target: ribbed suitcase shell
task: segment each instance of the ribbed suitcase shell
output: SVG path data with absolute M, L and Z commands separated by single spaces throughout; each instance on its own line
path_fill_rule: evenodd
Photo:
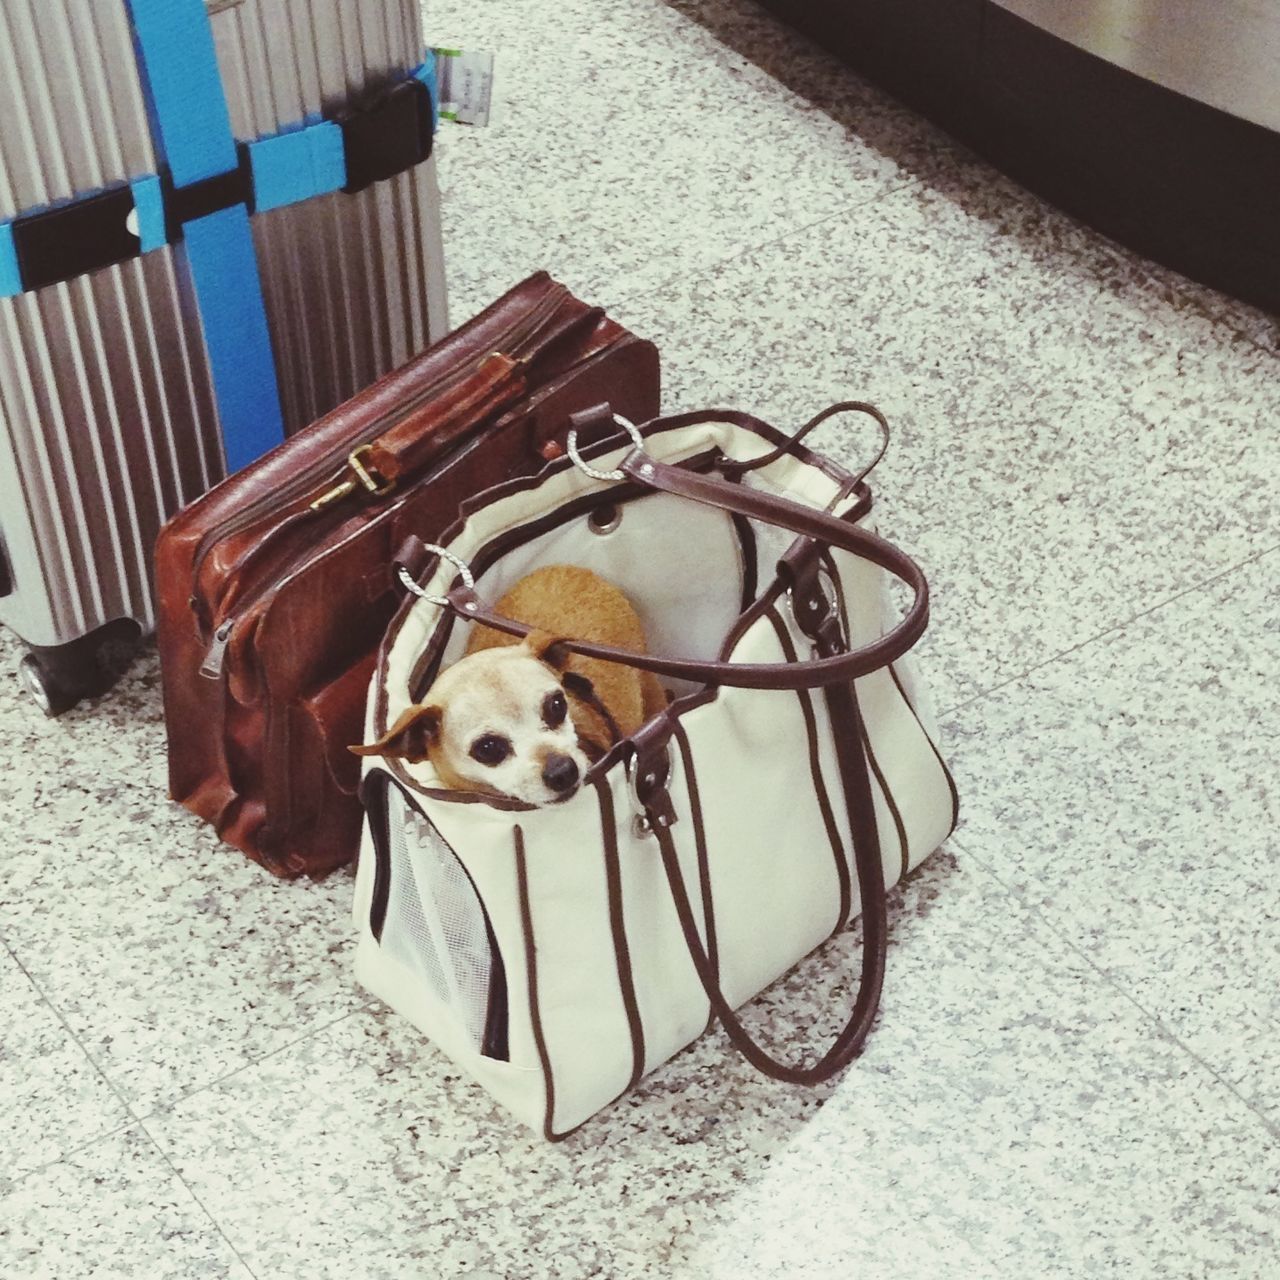
M 220 479 L 225 468 L 197 306 L 179 245 L 58 285 L 0 302 L 0 620 L 32 646 L 62 645 L 117 619 L 132 619 L 149 632 L 153 623 L 151 551 L 166 517 Z M 446 324 L 438 195 L 432 160 L 356 195 L 337 193 L 255 216 L 252 220 L 287 429 L 292 434 L 445 333 Z M 4 0 L 0 7 L 0 219 L 157 170 L 124 0 Z M 333 110 L 402 76 L 423 61 L 419 0 L 207 0 L 235 135 L 247 141 Z

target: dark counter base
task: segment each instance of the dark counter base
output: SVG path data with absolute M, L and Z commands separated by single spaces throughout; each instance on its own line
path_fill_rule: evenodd
M 761 0 L 764 6 L 838 55 L 854 69 L 923 113 L 1026 187 L 1130 248 L 1213 287 L 1280 314 L 1280 135 L 1165 89 L 1047 34 L 986 0 Z

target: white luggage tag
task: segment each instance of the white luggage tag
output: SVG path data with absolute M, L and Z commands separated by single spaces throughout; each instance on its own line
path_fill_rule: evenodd
M 489 122 L 493 80 L 494 54 L 489 52 L 435 48 L 439 89 L 440 118 L 468 124 L 486 126 Z

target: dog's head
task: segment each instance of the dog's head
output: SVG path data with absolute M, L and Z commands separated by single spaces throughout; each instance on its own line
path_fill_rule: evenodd
M 436 681 L 422 703 L 406 710 L 377 743 L 352 749 L 358 754 L 397 757 L 412 762 L 430 761 L 441 781 L 450 788 L 506 796 L 537 805 L 561 801 L 574 794 L 589 763 L 579 741 L 561 676 L 567 655 L 554 637 L 534 633 L 519 645 L 505 645 L 473 652 L 448 668 Z

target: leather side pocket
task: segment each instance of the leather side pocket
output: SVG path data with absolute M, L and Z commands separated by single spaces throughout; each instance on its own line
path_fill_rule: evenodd
M 363 742 L 366 700 L 376 661 L 376 651 L 370 651 L 330 682 L 297 703 L 295 748 L 301 766 L 312 772 L 305 764 L 307 756 L 321 766 L 322 777 L 314 781 L 311 787 L 331 787 L 345 795 L 354 796 L 359 786 L 361 760 L 348 749 Z
M 362 740 L 365 702 L 376 656 L 371 650 L 336 678 L 288 706 L 286 718 L 276 721 L 282 731 L 267 750 L 283 773 L 273 792 L 278 798 L 269 809 L 270 833 L 263 838 L 286 877 L 305 873 L 317 878 L 355 859 L 358 852 L 362 810 L 357 794 L 361 761 L 347 749 Z

